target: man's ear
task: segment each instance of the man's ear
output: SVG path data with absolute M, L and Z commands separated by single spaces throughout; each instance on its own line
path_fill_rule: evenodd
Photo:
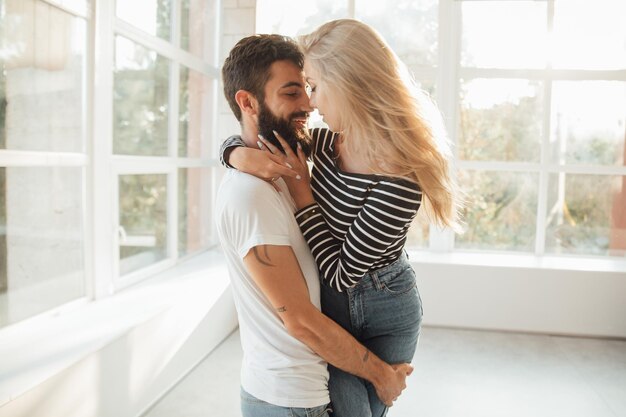
M 257 115 L 259 106 L 256 97 L 251 93 L 245 90 L 238 90 L 235 94 L 235 99 L 240 108 L 242 112 L 250 116 L 254 116 Z

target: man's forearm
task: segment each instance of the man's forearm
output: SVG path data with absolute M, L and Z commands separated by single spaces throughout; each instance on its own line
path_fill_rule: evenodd
M 303 342 L 330 364 L 349 373 L 365 379 L 376 385 L 382 382 L 393 370 L 391 366 L 383 361 L 358 342 L 354 337 L 332 320 L 315 309 L 296 325 L 292 335 Z

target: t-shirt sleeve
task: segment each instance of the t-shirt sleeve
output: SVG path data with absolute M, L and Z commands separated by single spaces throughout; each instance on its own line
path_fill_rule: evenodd
M 248 179 L 249 182 L 261 182 L 255 186 L 237 190 L 230 193 L 227 207 L 222 216 L 222 229 L 228 231 L 229 240 L 241 258 L 244 258 L 253 247 L 263 245 L 270 245 L 291 246 L 289 235 L 289 224 L 287 220 L 292 214 L 287 212 L 278 195 L 271 185 L 256 179 Z

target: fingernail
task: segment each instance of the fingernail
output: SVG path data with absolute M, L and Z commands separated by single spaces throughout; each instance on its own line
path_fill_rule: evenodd
M 279 135 L 277 131 L 273 130 L 271 131 L 275 134 L 274 135 L 278 136 Z
M 300 180 L 301 178 L 300 174 L 299 176 L 298 174 L 296 177 L 297 180 Z
M 263 149 L 263 145 L 261 141 L 257 141 L 257 144 L 260 149 Z
M 265 140 L 264 136 L 261 134 L 259 134 L 257 135 L 259 139 L 264 140 Z
M 297 145 L 299 149 L 302 149 L 302 146 L 300 142 L 298 142 Z
M 293 169 L 293 167 L 287 162 L 285 162 L 285 164 L 288 168 Z

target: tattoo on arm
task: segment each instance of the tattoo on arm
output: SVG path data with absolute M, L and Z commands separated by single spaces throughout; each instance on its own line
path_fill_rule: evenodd
M 364 356 L 363 359 L 363 361 L 364 363 L 368 361 L 370 352 L 369 351 L 367 348 Z
M 267 248 L 267 246 L 263 246 L 264 251 L 263 256 L 264 260 L 259 253 L 258 248 L 259 247 L 253 247 L 253 252 L 258 262 L 266 266 L 274 267 L 275 266 L 271 261 Z
M 281 313 L 286 312 L 287 310 L 285 306 L 283 306 L 276 309 L 279 313 Z

